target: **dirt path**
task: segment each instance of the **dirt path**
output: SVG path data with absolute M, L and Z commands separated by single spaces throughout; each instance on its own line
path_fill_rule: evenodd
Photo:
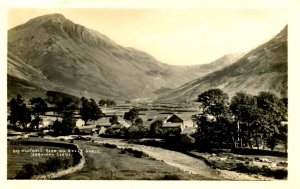
M 157 160 L 159 160 L 165 162 L 165 163 L 178 168 L 184 171 L 189 173 L 201 175 L 208 178 L 213 179 L 225 179 L 224 177 L 220 176 L 220 172 L 216 170 L 211 168 L 207 165 L 201 160 L 184 154 L 179 152 L 172 151 L 160 148 L 142 145 L 136 144 L 131 144 L 124 142 L 120 139 L 108 139 L 104 138 L 106 139 L 100 139 L 94 142 L 99 143 L 107 143 L 116 145 L 119 148 L 130 148 L 136 150 L 141 151 L 147 154 L 151 157 Z

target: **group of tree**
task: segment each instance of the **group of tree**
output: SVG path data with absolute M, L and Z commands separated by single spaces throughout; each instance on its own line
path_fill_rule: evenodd
M 163 125 L 163 121 L 159 119 L 151 123 L 150 127 L 150 131 L 149 132 L 150 136 L 156 136 L 160 134 L 159 131 L 159 127 L 160 129 Z
M 76 97 L 71 95 L 59 92 L 53 91 L 47 91 L 46 96 L 47 94 L 46 102 L 48 102 L 51 106 L 50 110 L 51 110 L 55 113 L 60 116 L 64 116 L 66 114 L 73 114 L 75 110 L 77 110 L 80 102 L 79 98 Z
M 20 95 L 17 95 L 17 98 L 12 98 L 9 102 L 10 114 L 9 112 L 8 120 L 13 127 L 17 127 L 17 123 L 23 127 L 24 128 L 26 128 L 26 125 L 31 122 L 31 116 L 30 111 L 26 106 L 26 104 Z
M 58 115 L 55 115 L 62 119 L 57 119 L 53 124 L 51 128 L 55 134 L 60 135 L 70 134 L 75 127 L 76 126 L 74 118 L 75 111 L 78 110 L 84 121 L 95 120 L 99 119 L 102 115 L 102 113 L 94 99 L 89 100 L 83 97 L 80 100 L 76 97 L 67 94 L 54 91 L 48 91 L 46 94 L 48 98 L 44 99 L 38 97 L 29 99 L 29 106 L 27 106 L 24 99 L 18 94 L 16 98 L 12 98 L 8 103 L 9 108 L 10 110 L 9 114 L 8 119 L 11 125 L 15 128 L 23 129 L 28 130 L 39 130 L 39 126 L 42 121 L 41 115 L 44 115 L 47 111 L 52 111 Z
M 100 101 L 99 99 L 98 105 L 101 106 L 105 106 L 109 107 L 117 105 L 115 104 L 117 103 L 113 100 L 106 99 L 108 100 L 101 99 Z
M 217 146 L 220 147 L 234 147 L 238 143 L 243 147 L 248 147 L 253 148 L 253 143 L 254 141 L 256 148 L 268 146 L 272 151 L 279 141 L 287 146 L 287 128 L 280 123 L 285 120 L 287 113 L 287 99 L 281 99 L 269 92 L 262 92 L 255 96 L 243 92 L 239 92 L 234 95 L 230 101 L 228 95 L 219 89 L 212 89 L 199 94 L 197 101 L 201 103 L 203 114 L 194 117 L 195 120 L 198 126 L 197 138 L 199 143 L 208 148 Z
M 124 117 L 124 119 L 130 121 L 133 125 L 139 117 L 139 111 L 135 108 L 130 109 L 128 112 L 125 112 Z
M 90 120 L 96 121 L 97 120 L 103 115 L 102 111 L 99 108 L 97 104 L 94 99 L 91 99 L 89 100 L 84 97 L 82 97 L 81 100 L 81 107 L 79 108 L 79 112 L 82 117 L 82 121 L 83 119 L 85 122 L 85 124 Z

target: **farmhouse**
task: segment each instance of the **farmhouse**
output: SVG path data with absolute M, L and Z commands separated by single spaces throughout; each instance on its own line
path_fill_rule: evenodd
M 192 118 L 192 114 L 174 114 L 172 115 L 166 119 L 165 118 L 164 125 L 170 125 L 170 123 L 177 123 L 179 125 L 180 123 L 180 127 L 182 131 L 186 128 L 194 127 L 197 125 L 193 122 Z
M 82 122 L 78 119 L 76 123 L 76 125 L 81 133 L 89 134 L 93 133 L 97 132 L 96 133 L 100 134 L 104 132 L 109 128 L 111 127 L 111 122 L 110 124 L 109 119 L 108 117 L 104 117 L 94 121 L 87 121 L 87 122 L 84 126 L 84 123 L 80 123 Z M 78 127 L 77 124 L 77 123 L 79 123 Z
M 174 136 L 179 135 L 182 131 L 182 125 L 181 123 L 177 123 L 165 122 L 167 123 L 163 123 L 162 127 L 159 128 L 158 131 L 161 135 L 166 136 Z

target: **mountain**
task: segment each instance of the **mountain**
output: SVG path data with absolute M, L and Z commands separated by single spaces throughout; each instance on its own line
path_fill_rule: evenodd
M 95 98 L 130 99 L 153 97 L 157 91 L 165 91 L 162 89 L 173 89 L 178 87 L 185 83 L 214 71 L 234 62 L 240 55 L 229 55 L 214 63 L 215 66 L 204 65 L 188 66 L 175 66 L 166 64 L 159 61 L 147 53 L 131 48 L 127 48 L 119 45 L 104 35 L 96 31 L 86 28 L 67 19 L 62 14 L 52 14 L 38 17 L 31 20 L 8 31 L 8 96 L 18 93 L 31 97 L 30 93 L 38 95 L 48 90 L 60 91 L 77 96 L 83 96 Z
M 195 100 L 200 93 L 213 88 L 218 88 L 229 94 L 229 96 L 233 96 L 237 91 L 243 91 L 254 95 L 259 93 L 261 91 L 269 91 L 274 93 L 279 96 L 283 97 L 287 96 L 287 70 L 288 66 L 287 61 L 287 25 L 282 31 L 269 41 L 261 45 L 248 53 L 234 63 L 224 68 L 185 84 L 176 89 L 158 96 L 153 101 L 172 102 Z

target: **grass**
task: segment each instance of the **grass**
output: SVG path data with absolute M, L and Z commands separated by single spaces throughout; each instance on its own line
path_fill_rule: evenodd
M 119 180 L 186 180 L 208 180 L 201 175 L 189 174 L 184 172 L 175 167 L 166 164 L 148 157 L 143 156 L 141 157 L 139 152 L 117 149 L 110 146 L 84 141 L 76 141 L 75 143 L 82 149 L 96 150 L 100 153 L 87 153 L 83 150 L 86 161 L 84 167 L 80 170 L 74 173 L 64 176 L 58 179 L 71 180 L 112 180 L 110 179 Z
M 56 150 L 63 149 L 58 147 L 44 146 L 38 146 L 28 145 L 14 144 L 8 143 L 7 150 L 7 179 L 14 179 L 20 171 L 22 171 L 25 165 L 29 168 L 29 167 L 30 166 L 25 164 L 30 164 L 34 165 L 38 164 L 42 164 L 51 158 L 48 156 L 36 156 L 32 157 L 30 152 L 23 152 L 20 150 L 31 150 L 29 149 L 36 150 L 43 150 L 44 154 L 46 149 L 51 150 Z M 67 156 L 60 159 L 71 158 L 71 156 Z M 14 151 L 19 150 L 19 153 L 15 153 L 14 154 L 13 149 Z
M 258 155 L 242 155 L 230 153 L 226 153 L 210 154 L 205 153 L 191 152 L 195 155 L 204 158 L 206 163 L 212 167 L 217 169 L 226 170 L 249 174 L 259 175 L 267 177 L 272 177 L 276 179 L 287 179 L 287 174 L 288 172 L 287 167 L 288 163 L 287 162 L 287 158 L 281 157 L 270 156 Z
M 17 173 L 15 178 L 18 179 L 30 179 L 34 176 L 37 175 L 41 175 L 49 173 L 58 172 L 56 171 L 66 169 L 74 164 L 70 159 L 66 158 L 62 158 L 54 157 L 55 158 L 50 158 L 48 159 L 44 162 L 36 164 L 37 163 L 28 163 L 24 164 L 22 170 Z

